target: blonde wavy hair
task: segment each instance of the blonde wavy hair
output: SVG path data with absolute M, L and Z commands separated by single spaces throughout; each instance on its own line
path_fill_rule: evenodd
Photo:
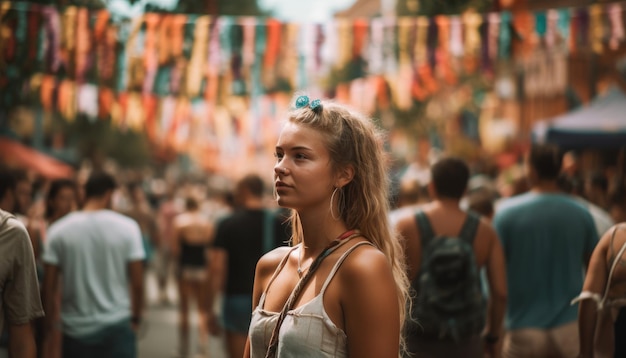
M 387 155 L 384 149 L 384 134 L 369 118 L 344 106 L 323 100 L 321 108 L 312 109 L 308 106 L 293 110 L 289 113 L 287 121 L 296 124 L 302 125 L 320 132 L 324 135 L 329 153 L 332 168 L 337 171 L 350 164 L 354 169 L 354 178 L 342 189 L 344 195 L 340 195 L 339 214 L 348 227 L 359 229 L 364 237 L 373 244 L 384 254 L 391 266 L 397 289 L 400 312 L 400 348 L 402 352 L 405 348 L 404 339 L 402 334 L 405 320 L 407 316 L 406 307 L 410 284 L 406 273 L 403 249 L 399 239 L 392 230 L 388 219 L 390 184 Z M 302 242 L 302 230 L 298 213 L 292 209 L 291 221 L 292 227 L 292 246 Z

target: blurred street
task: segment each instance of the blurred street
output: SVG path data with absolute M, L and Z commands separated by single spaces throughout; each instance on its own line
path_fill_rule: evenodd
M 177 291 L 175 285 L 171 281 L 168 290 L 168 294 L 172 301 L 171 305 L 165 306 L 160 306 L 157 300 L 158 296 L 157 291 L 156 281 L 153 275 L 149 274 L 146 284 L 147 308 L 143 326 L 140 335 L 138 343 L 139 351 L 139 358 L 167 358 L 176 357 L 176 349 L 178 344 L 177 321 L 178 323 L 177 300 Z M 192 333 L 191 346 L 190 344 L 191 353 L 190 358 L 210 357 L 211 358 L 227 358 L 222 337 L 210 337 L 208 355 L 201 355 L 195 354 L 197 349 L 197 329 L 193 329 Z M 191 327 L 197 327 L 197 315 L 191 315 Z

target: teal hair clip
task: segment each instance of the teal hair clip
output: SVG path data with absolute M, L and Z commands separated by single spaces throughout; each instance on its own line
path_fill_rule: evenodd
M 300 95 L 296 100 L 295 105 L 297 109 L 299 109 L 307 106 L 308 104 L 309 106 L 309 97 L 305 95 Z
M 317 99 L 310 103 L 310 108 L 315 111 L 318 107 L 321 107 L 321 100 Z
M 316 113 L 320 112 L 322 108 L 322 104 L 321 100 L 317 99 L 310 102 L 309 97 L 305 95 L 300 95 L 296 100 L 295 105 L 296 109 L 298 109 L 303 108 L 307 106 Z

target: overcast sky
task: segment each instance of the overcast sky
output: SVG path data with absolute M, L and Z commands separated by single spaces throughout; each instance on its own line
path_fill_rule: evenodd
M 335 12 L 345 9 L 354 3 L 356 0 L 258 0 L 259 5 L 264 9 L 270 10 L 274 16 L 281 20 L 300 21 L 306 22 L 313 21 L 317 22 L 330 19 Z

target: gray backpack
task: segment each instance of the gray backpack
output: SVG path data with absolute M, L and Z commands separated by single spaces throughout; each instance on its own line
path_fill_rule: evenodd
M 412 316 L 416 319 L 424 334 L 440 339 L 451 339 L 455 341 L 481 332 L 485 324 L 486 310 L 486 302 L 481 289 L 480 275 L 475 260 L 473 248 L 473 242 L 480 220 L 477 214 L 470 211 L 458 237 L 436 236 L 427 217 L 424 212 L 420 211 L 415 215 L 420 233 L 422 248 L 422 258 L 421 269 L 412 286 L 418 293 L 413 302 Z

